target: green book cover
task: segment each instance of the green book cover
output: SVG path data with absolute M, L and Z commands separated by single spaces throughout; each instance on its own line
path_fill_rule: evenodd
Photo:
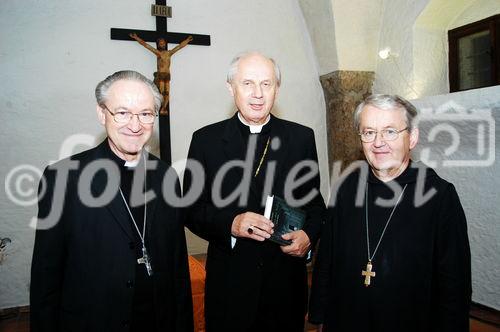
M 290 232 L 302 229 L 306 219 L 306 214 L 303 210 L 289 206 L 284 199 L 282 199 L 276 196 L 268 196 L 266 202 L 264 216 L 269 219 L 274 223 L 274 232 L 269 239 L 269 240 L 281 245 L 288 245 L 292 243 L 290 240 L 284 240 L 281 236 Z

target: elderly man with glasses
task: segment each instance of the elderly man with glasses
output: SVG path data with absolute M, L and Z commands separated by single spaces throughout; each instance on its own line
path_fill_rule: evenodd
M 120 71 L 109 76 L 96 86 L 97 115 L 101 124 L 105 127 L 107 138 L 98 146 L 47 167 L 40 183 L 38 220 L 31 273 L 31 331 L 193 331 L 190 284 L 184 230 L 178 209 L 169 205 L 166 196 L 170 193 L 181 196 L 176 172 L 143 148 L 151 136 L 155 119 L 163 98 L 154 83 L 135 71 Z
M 341 183 L 335 183 L 329 206 L 329 217 L 322 234 L 314 271 L 309 316 L 310 321 L 320 325 L 320 330 L 340 332 L 353 331 L 468 331 L 468 311 L 471 298 L 470 257 L 466 220 L 458 195 L 453 185 L 439 177 L 434 170 L 410 159 L 411 150 L 417 145 L 419 133 L 414 124 L 417 112 L 414 106 L 399 96 L 374 95 L 364 100 L 355 110 L 354 123 L 367 162 L 359 162 Z

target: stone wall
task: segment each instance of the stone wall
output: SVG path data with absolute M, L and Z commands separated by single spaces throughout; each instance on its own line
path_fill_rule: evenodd
M 353 127 L 352 115 L 357 105 L 367 96 L 371 93 L 372 84 L 374 80 L 374 73 L 366 71 L 335 71 L 320 77 L 321 84 L 324 92 L 326 107 L 327 135 L 327 143 L 329 166 L 330 171 L 335 161 L 342 161 L 342 169 L 346 167 L 353 161 L 363 159 L 358 137 Z

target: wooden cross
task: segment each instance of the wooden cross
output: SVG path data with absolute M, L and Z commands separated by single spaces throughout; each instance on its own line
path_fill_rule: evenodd
M 364 283 L 367 288 L 369 286 L 371 281 L 371 277 L 375 277 L 376 273 L 374 272 L 372 272 L 372 265 L 370 260 L 367 264 L 366 268 L 366 272 L 365 270 L 362 270 L 362 276 L 365 276 L 365 280 Z
M 135 33 L 143 40 L 149 42 L 155 42 L 161 38 L 165 39 L 169 43 L 180 43 L 191 35 L 193 39 L 188 44 L 209 46 L 211 42 L 209 35 L 194 34 L 171 32 L 167 32 L 167 17 L 170 17 L 170 9 L 172 8 L 166 6 L 166 0 L 155 0 L 155 5 L 152 5 L 152 15 L 156 17 L 156 31 L 139 30 L 116 28 L 111 28 L 110 34 L 112 40 L 121 40 L 136 41 L 130 37 L 130 33 Z M 159 122 L 160 158 L 164 161 L 171 165 L 171 152 L 170 131 L 169 104 L 167 104 L 166 115 L 159 115 Z

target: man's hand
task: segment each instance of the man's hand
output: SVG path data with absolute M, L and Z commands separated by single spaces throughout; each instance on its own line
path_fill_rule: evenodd
M 231 234 L 235 237 L 244 237 L 253 239 L 259 241 L 263 241 L 271 236 L 273 232 L 274 224 L 268 219 L 261 215 L 251 212 L 246 212 L 238 215 L 234 218 L 231 229 Z
M 282 235 L 282 238 L 286 240 L 292 240 L 292 244 L 285 246 L 280 246 L 283 253 L 298 257 L 304 257 L 309 250 L 311 245 L 310 239 L 306 233 L 302 230 L 298 230 Z

